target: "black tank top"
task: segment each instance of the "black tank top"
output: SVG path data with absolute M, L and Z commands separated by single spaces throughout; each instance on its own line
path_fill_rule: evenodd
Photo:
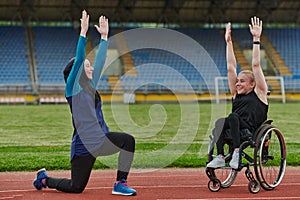
M 249 131 L 253 131 L 255 130 L 267 119 L 268 105 L 267 105 L 260 100 L 254 91 L 249 92 L 251 93 L 245 94 L 236 94 L 236 96 L 232 101 L 232 112 L 236 113 L 253 129 Z

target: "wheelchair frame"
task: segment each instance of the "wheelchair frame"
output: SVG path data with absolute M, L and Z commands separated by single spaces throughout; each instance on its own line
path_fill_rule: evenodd
M 273 120 L 267 120 L 257 129 L 253 135 L 246 135 L 245 137 L 241 136 L 240 155 L 240 163 L 238 169 L 235 170 L 228 166 L 228 164 L 231 159 L 233 148 L 228 139 L 224 141 L 228 146 L 228 153 L 225 157 L 226 166 L 218 168 L 210 168 L 206 167 L 205 171 L 210 180 L 209 179 L 208 186 L 209 190 L 213 192 L 217 192 L 222 188 L 226 188 L 231 186 L 236 178 L 238 173 L 244 168 L 246 168 L 245 173 L 246 176 L 249 181 L 248 186 L 248 190 L 252 193 L 257 193 L 260 191 L 261 187 L 266 190 L 272 190 L 280 184 L 285 173 L 286 161 L 286 148 L 283 135 L 275 126 L 271 124 Z M 210 136 L 211 140 L 208 155 L 208 164 L 213 158 L 214 146 L 216 142 L 214 137 Z M 245 151 L 248 146 L 254 149 L 254 156 L 252 157 Z M 251 166 L 254 166 L 255 177 L 250 169 Z M 273 153 L 273 147 L 276 147 L 275 151 Z

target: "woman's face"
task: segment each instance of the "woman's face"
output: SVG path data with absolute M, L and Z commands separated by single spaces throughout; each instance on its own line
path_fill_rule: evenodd
M 93 65 L 92 67 L 89 61 L 90 60 L 85 59 L 84 64 L 84 70 L 88 79 L 91 80 L 92 80 L 93 70 L 94 70 Z
M 252 91 L 255 85 L 255 82 L 251 81 L 251 79 L 247 74 L 241 73 L 237 76 L 237 81 L 235 85 L 236 87 L 237 93 L 240 94 L 247 94 Z

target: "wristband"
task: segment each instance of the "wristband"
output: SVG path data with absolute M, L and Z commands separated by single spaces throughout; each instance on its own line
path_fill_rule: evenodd
M 258 44 L 259 46 L 260 42 L 261 41 L 253 41 L 253 44 Z

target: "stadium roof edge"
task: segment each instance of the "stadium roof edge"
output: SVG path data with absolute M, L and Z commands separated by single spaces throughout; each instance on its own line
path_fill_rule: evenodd
M 240 0 L 151 0 L 105 0 L 99 1 L 91 0 L 87 1 L 81 0 L 66 0 L 62 1 L 56 0 L 51 1 L 47 0 L 28 0 L 24 1 L 16 0 L 2 0 L 0 3 L 0 21 L 28 23 L 26 22 L 35 22 L 39 23 L 46 22 L 69 22 L 73 24 L 78 23 L 83 9 L 87 10 L 93 23 L 97 23 L 99 15 L 106 15 L 111 22 L 119 24 L 126 23 L 145 23 L 168 24 L 177 24 L 180 26 L 190 26 L 207 24 L 224 23 L 229 21 L 237 23 L 249 23 L 249 18 L 255 15 L 263 19 L 265 23 L 293 24 L 300 27 L 300 0 L 252 0 L 248 1 Z

